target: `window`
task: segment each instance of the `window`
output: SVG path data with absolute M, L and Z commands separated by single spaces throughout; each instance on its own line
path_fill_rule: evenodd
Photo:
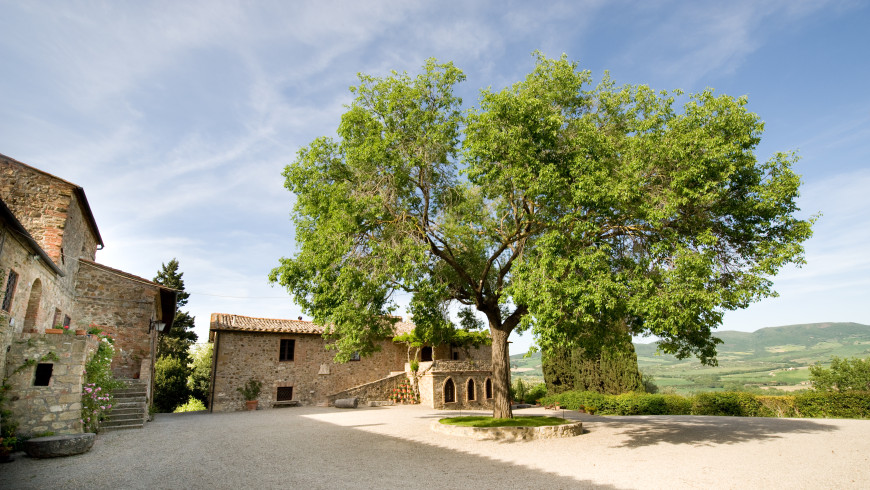
M 51 323 L 50 328 L 57 328 L 60 324 L 60 320 L 62 312 L 59 308 L 56 308 L 55 311 L 54 316 Z
M 281 339 L 280 343 L 279 360 L 282 361 L 293 361 L 295 352 L 295 339 Z
M 293 386 L 288 386 L 286 387 L 277 387 L 277 394 L 276 401 L 291 401 L 293 396 Z
M 448 378 L 444 385 L 443 394 L 445 403 L 452 403 L 456 401 L 455 385 L 452 379 Z
M 474 401 L 475 399 L 475 384 L 474 380 L 470 378 L 467 383 L 467 395 L 468 401 Z
M 71 323 L 71 319 L 68 315 L 64 315 L 63 326 L 65 327 L 69 327 Z
M 350 361 L 359 361 L 361 360 L 360 353 L 358 352 L 354 352 L 351 354 Z
M 491 399 L 493 398 L 492 389 L 492 382 L 490 378 L 487 378 L 485 382 L 485 398 L 487 399 Z
M 36 366 L 34 381 L 34 386 L 48 386 L 52 375 L 53 369 L 53 364 L 49 363 L 38 363 Z
M 2 306 L 2 310 L 6 311 L 10 311 L 11 306 L 18 278 L 18 274 L 14 270 L 10 269 L 7 280 L 6 285 L 5 293 L 3 299 Z
M 459 352 L 457 351 L 453 351 L 452 354 L 452 360 L 459 360 Z
M 421 349 L 421 361 L 424 362 L 428 362 L 433 360 L 433 350 L 431 346 L 426 346 Z

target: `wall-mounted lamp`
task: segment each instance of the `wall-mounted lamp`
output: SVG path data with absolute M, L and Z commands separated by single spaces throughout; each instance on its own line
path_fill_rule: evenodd
M 150 324 L 149 332 L 149 334 L 152 329 L 156 329 L 159 333 L 163 332 L 166 326 L 166 323 L 161 322 L 157 322 L 152 320 Z

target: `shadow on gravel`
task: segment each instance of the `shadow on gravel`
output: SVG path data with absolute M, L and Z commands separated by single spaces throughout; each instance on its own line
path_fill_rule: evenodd
M 648 416 L 646 417 L 584 417 L 584 426 L 593 431 L 598 427 L 607 427 L 613 429 L 622 429 L 619 433 L 627 439 L 616 447 L 638 447 L 654 445 L 660 443 L 707 446 L 779 439 L 785 434 L 808 434 L 830 432 L 839 428 L 818 421 L 808 420 L 765 418 L 739 417 L 693 416 Z
M 159 415 L 143 429 L 101 434 L 91 452 L 69 458 L 40 460 L 24 457 L 4 466 L 0 472 L 0 488 L 8 489 L 175 488 L 197 489 L 232 488 L 299 488 L 312 489 L 401 487 L 406 488 L 598 488 L 618 488 L 587 480 L 580 480 L 447 448 L 320 421 L 304 416 L 307 410 L 297 409 L 292 412 L 283 410 L 226 413 L 195 416 Z

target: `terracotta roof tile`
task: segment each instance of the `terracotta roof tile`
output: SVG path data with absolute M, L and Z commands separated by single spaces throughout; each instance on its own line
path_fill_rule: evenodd
M 220 313 L 212 313 L 211 318 L 210 330 L 225 330 L 259 332 L 314 334 L 322 335 L 324 331 L 323 327 L 310 321 L 285 319 L 260 318 Z M 395 326 L 397 335 L 409 332 L 415 328 L 413 322 L 399 321 Z

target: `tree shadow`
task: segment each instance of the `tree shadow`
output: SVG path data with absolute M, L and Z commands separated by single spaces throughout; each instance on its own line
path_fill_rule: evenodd
M 785 434 L 810 434 L 837 431 L 838 427 L 814 420 L 747 417 L 705 416 L 629 416 L 621 417 L 584 416 L 576 418 L 584 421 L 584 428 L 592 432 L 605 428 L 617 431 L 625 440 L 613 447 L 631 448 L 654 445 L 661 443 L 707 446 L 779 439 Z

